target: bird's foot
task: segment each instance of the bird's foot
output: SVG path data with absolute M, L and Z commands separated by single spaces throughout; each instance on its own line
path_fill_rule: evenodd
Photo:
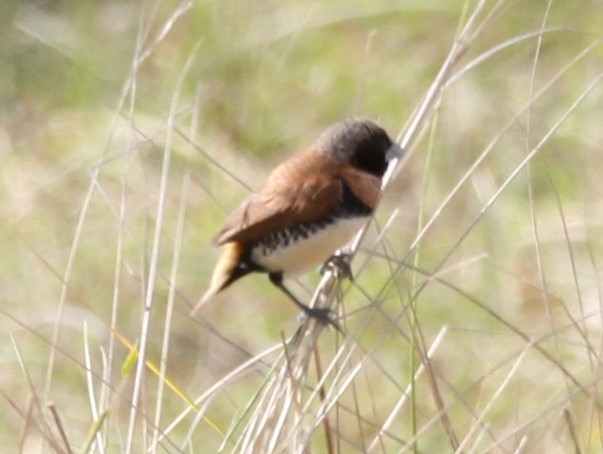
M 348 279 L 353 281 L 353 275 L 350 262 L 351 263 L 352 255 L 348 253 L 338 253 L 333 255 L 322 265 L 319 272 L 323 275 L 328 271 L 332 271 L 338 279 Z
M 335 313 L 331 310 L 327 308 L 316 308 L 312 307 L 304 306 L 303 313 L 308 317 L 312 318 L 318 322 L 324 325 L 331 325 L 338 331 L 342 334 L 344 334 L 342 329 L 336 320 Z

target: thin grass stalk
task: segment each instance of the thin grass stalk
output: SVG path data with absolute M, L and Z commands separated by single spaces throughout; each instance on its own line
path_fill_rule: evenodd
M 169 281 L 169 289 L 166 307 L 165 321 L 163 330 L 164 336 L 163 335 L 159 375 L 164 378 L 167 373 L 167 366 L 169 350 L 169 345 L 175 298 L 175 290 L 178 271 L 178 267 L 183 234 L 186 209 L 186 204 L 190 183 L 190 172 L 186 172 L 184 176 L 182 185 L 180 203 L 176 228 L 176 235 L 174 242 L 172 265 Z M 160 378 L 158 383 L 154 421 L 155 428 L 152 437 L 152 446 L 157 446 L 157 442 L 159 438 L 163 400 L 165 385 L 164 381 Z
M 163 337 L 159 372 L 161 377 L 166 376 L 172 316 L 173 316 L 176 282 L 180 260 L 180 252 L 184 227 L 186 208 L 185 204 L 188 193 L 190 182 L 190 172 L 186 172 L 183 178 L 180 201 L 176 226 L 176 235 L 174 242 L 172 260 L 172 265 L 170 273 L 166 313 L 163 333 Z M 193 62 L 193 58 L 196 54 L 200 44 L 199 42 L 191 52 L 181 72 L 177 81 L 168 118 L 168 127 L 166 139 L 165 150 L 171 149 L 173 140 L 173 127 L 184 83 Z M 152 445 L 156 446 L 159 434 L 164 387 L 164 381 L 160 379 L 158 384 L 155 413 L 154 421 L 155 429 L 152 436 Z
M 166 139 L 166 145 L 164 149 L 159 191 L 159 197 L 157 206 L 155 228 L 153 236 L 152 247 L 148 274 L 144 294 L 144 300 L 140 327 L 139 345 L 137 355 L 137 363 L 134 378 L 134 386 L 132 394 L 130 415 L 127 434 L 125 452 L 128 454 L 132 452 L 136 426 L 137 415 L 138 415 L 144 377 L 147 343 L 149 336 L 152 308 L 154 300 L 154 290 L 156 283 L 159 254 L 163 228 L 164 214 L 167 192 L 167 184 L 169 175 L 171 152 L 171 143 Z
M 367 452 L 371 452 L 375 449 L 382 436 L 385 432 L 389 431 L 403 407 L 410 397 L 411 406 L 413 404 L 412 397 L 414 385 L 421 376 L 425 370 L 425 362 L 422 362 L 414 373 L 413 378 L 405 390 L 376 435 L 369 446 Z M 427 352 L 427 358 L 431 359 L 442 342 L 448 330 L 448 326 L 444 326 L 439 332 L 432 343 Z
M 467 432 L 465 433 L 463 441 L 459 444 L 455 452 L 460 454 L 467 451 L 469 444 L 474 433 L 478 427 L 481 427 L 486 415 L 491 409 L 495 401 L 501 396 L 503 391 L 509 384 L 511 380 L 515 375 L 523 361 L 528 351 L 531 350 L 531 344 L 527 344 L 514 363 L 504 379 L 497 388 L 477 418 Z M 477 448 L 478 444 L 474 442 L 473 449 L 467 452 L 474 452 Z
M 241 452 L 251 452 L 255 449 L 269 448 L 274 449 L 291 449 L 293 453 L 306 448 L 307 441 L 303 419 L 305 413 L 295 403 L 301 402 L 303 391 L 306 387 L 306 380 L 309 363 L 320 334 L 325 326 L 313 319 L 307 319 L 301 326 L 286 346 L 286 358 L 281 362 L 280 370 L 276 371 L 276 385 L 265 389 L 265 394 L 272 397 L 268 400 L 271 406 L 257 406 L 255 412 L 257 416 L 262 415 L 262 418 L 251 418 L 256 422 L 246 427 L 242 437 L 245 442 L 241 447 Z M 318 307 L 325 307 L 330 303 L 327 298 L 321 298 L 322 294 L 317 291 L 313 297 L 311 305 Z M 332 280 L 330 297 L 334 298 L 335 280 Z M 292 415 L 288 413 L 288 408 L 296 408 Z M 291 424 L 288 435 L 283 429 Z M 273 413 L 275 408 L 280 409 L 278 415 Z M 292 422 L 285 424 L 290 417 Z
M 59 434 L 61 440 L 63 444 L 64 450 L 67 454 L 72 454 L 73 452 L 71 448 L 71 445 L 66 434 L 63 424 L 56 408 L 53 402 L 47 403 L 47 407 L 51 414 L 54 422 Z
M 60 335 L 61 331 L 63 314 L 69 289 L 69 282 L 72 274 L 77 252 L 80 244 L 83 227 L 90 205 L 93 193 L 94 185 L 90 184 L 83 201 L 70 250 L 64 274 L 61 281 L 62 283 L 56 315 L 53 327 L 53 331 L 48 360 L 47 365 L 45 382 L 43 394 L 43 398 L 45 401 L 49 400 L 55 364 L 55 349 L 59 342 Z
M 84 356 L 84 363 L 86 367 L 84 371 L 86 378 L 86 385 L 88 393 L 88 398 L 92 419 L 96 424 L 100 419 L 98 407 L 94 389 L 94 382 L 92 374 L 92 365 L 88 339 L 88 329 L 86 321 L 84 321 L 83 328 Z M 99 452 L 103 452 L 106 450 L 103 441 L 102 434 L 99 430 L 96 434 L 96 448 Z M 104 377 L 104 370 L 103 375 Z

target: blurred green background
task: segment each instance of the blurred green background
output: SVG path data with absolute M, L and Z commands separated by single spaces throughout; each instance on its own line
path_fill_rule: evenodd
M 137 342 L 150 270 L 157 265 L 147 356 L 159 363 L 171 274 L 175 277 L 174 318 L 169 328 L 168 374 L 181 391 L 195 397 L 245 360 L 276 344 L 296 329 L 296 309 L 261 276 L 243 279 L 194 320 L 187 313 L 205 289 L 218 251 L 209 243 L 223 220 L 277 163 L 310 145 L 324 126 L 355 114 L 376 118 L 395 136 L 401 131 L 432 82 L 473 5 L 440 1 L 102 1 L 3 1 L 0 5 L 0 211 L 0 296 L 3 318 L 0 378 L 0 445 L 44 453 L 59 435 L 46 405 L 53 401 L 75 449 L 81 448 L 93 424 L 84 354 L 90 351 L 96 396 L 110 412 L 103 429 L 109 452 L 120 452 L 128 423 L 132 373 L 124 369 L 129 349 L 111 334 L 111 327 L 133 342 Z M 603 228 L 602 142 L 603 6 L 599 0 L 560 2 L 504 2 L 470 45 L 393 186 L 389 190 L 355 262 L 356 283 L 345 285 L 348 320 L 354 330 L 377 302 L 382 306 L 355 338 L 384 369 L 367 370 L 359 388 L 373 409 L 362 417 L 373 422 L 359 432 L 353 422 L 341 421 L 342 452 L 361 452 L 388 414 L 413 371 L 413 337 L 417 324 L 428 344 L 445 324 L 450 327 L 434 361 L 459 434 L 476 437 L 469 429 L 483 410 L 487 435 L 471 446 L 484 453 L 493 445 L 508 453 L 525 441 L 525 452 L 565 452 L 577 444 L 586 452 L 598 452 L 603 444 L 599 403 Z M 195 435 L 212 451 L 218 447 L 227 428 L 254 395 L 271 362 L 224 386 L 207 413 L 221 432 L 202 422 Z M 416 440 L 422 453 L 450 449 L 441 426 L 428 424 L 437 412 L 429 396 L 401 414 L 384 451 L 410 449 L 398 440 Z M 160 427 L 164 429 L 187 404 L 166 390 Z M 142 407 L 153 415 L 157 378 L 148 372 Z M 307 299 L 319 278 L 316 272 L 293 284 L 294 292 Z M 491 149 L 441 211 L 437 209 L 489 145 Z M 369 249 L 388 220 L 390 225 L 374 253 Z M 157 223 L 161 234 L 157 260 L 152 254 Z M 545 358 L 530 345 L 537 341 L 558 363 Z M 174 452 L 188 427 L 172 432 Z M 495 394 L 515 360 L 511 383 Z M 539 148 L 527 167 L 521 163 L 536 144 Z M 474 301 L 479 301 L 508 321 L 506 325 Z M 186 218 L 180 237 L 177 221 L 183 206 Z M 435 214 L 435 220 L 416 243 L 417 234 Z M 577 377 L 584 389 L 568 378 L 561 365 Z M 166 208 L 159 219 L 157 205 L 163 197 Z M 325 453 L 319 437 L 312 446 Z M 161 170 L 169 151 L 169 171 Z M 565 411 L 572 415 L 574 438 Z

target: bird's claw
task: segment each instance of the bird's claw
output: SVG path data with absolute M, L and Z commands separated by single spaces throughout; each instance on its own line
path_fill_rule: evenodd
M 327 308 L 306 307 L 303 312 L 306 316 L 312 318 L 320 323 L 324 325 L 331 325 L 338 331 L 342 334 L 344 333 L 341 327 L 337 322 L 333 311 Z
M 322 265 L 319 272 L 323 275 L 328 271 L 332 271 L 338 279 L 348 279 L 352 282 L 354 280 L 350 262 L 352 257 L 351 254 L 345 253 L 338 253 L 333 255 Z

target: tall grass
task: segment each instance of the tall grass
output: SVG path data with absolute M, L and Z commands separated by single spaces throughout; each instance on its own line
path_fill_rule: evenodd
M 597 2 L 342 2 L 170 2 L 4 2 L 0 121 L 2 252 L 0 283 L 4 331 L 0 352 L 0 444 L 14 452 L 600 452 L 603 448 L 600 391 L 603 219 L 601 98 L 603 7 Z M 354 281 L 313 273 L 291 284 L 299 298 L 335 308 L 344 333 L 297 317 L 295 308 L 260 275 L 242 279 L 193 320 L 188 312 L 205 289 L 218 252 L 209 243 L 228 212 L 259 184 L 273 165 L 308 146 L 325 125 L 356 114 L 377 118 L 403 144 L 406 154 L 387 171 L 382 202 L 372 221 L 352 245 Z

